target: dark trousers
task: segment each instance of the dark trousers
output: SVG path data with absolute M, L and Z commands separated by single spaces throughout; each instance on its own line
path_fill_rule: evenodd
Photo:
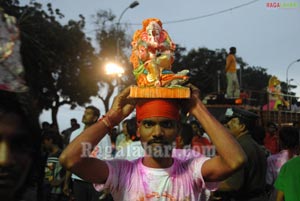
M 101 196 L 101 193 L 96 191 L 94 188 L 92 183 L 87 182 L 79 180 L 74 180 L 73 183 L 73 192 L 75 199 L 75 201 L 99 201 L 99 197 Z

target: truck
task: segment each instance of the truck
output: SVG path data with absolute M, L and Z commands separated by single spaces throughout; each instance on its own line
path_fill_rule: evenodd
M 286 125 L 296 125 L 300 128 L 300 108 L 297 110 L 292 110 L 289 108 L 283 108 L 276 110 L 263 110 L 263 104 L 255 99 L 250 97 L 246 98 L 232 98 L 228 99 L 221 93 L 213 93 L 208 95 L 202 100 L 208 109 L 217 119 L 221 121 L 224 116 L 227 109 L 234 107 L 239 107 L 256 113 L 259 117 L 258 124 L 264 127 L 266 126 L 268 122 L 272 122 L 276 123 L 280 127 Z

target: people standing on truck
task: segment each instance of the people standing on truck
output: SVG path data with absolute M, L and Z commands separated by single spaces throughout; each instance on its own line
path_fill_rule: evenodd
M 237 75 L 236 60 L 235 53 L 236 55 L 236 47 L 230 47 L 230 51 L 226 59 L 226 65 L 225 69 L 227 82 L 227 88 L 226 92 L 227 98 L 236 98 L 240 97 L 240 89 Z

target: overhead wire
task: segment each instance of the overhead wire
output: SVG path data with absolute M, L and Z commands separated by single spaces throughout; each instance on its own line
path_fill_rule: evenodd
M 188 18 L 184 19 L 168 21 L 164 21 L 164 24 L 169 24 L 180 23 L 190 21 L 192 21 L 204 18 L 209 17 L 216 15 L 217 15 L 228 12 L 244 7 L 250 5 L 259 1 L 260 0 L 255 0 L 242 4 L 226 9 L 225 9 L 211 13 L 195 17 Z M 123 23 L 125 24 L 134 26 L 139 25 L 141 24 L 139 23 Z

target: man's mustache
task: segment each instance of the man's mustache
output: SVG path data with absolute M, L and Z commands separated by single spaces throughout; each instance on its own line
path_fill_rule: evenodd
M 148 145 L 155 144 L 153 143 L 168 145 L 169 144 L 166 140 L 160 139 L 153 139 L 149 141 L 148 140 L 147 145 Z

